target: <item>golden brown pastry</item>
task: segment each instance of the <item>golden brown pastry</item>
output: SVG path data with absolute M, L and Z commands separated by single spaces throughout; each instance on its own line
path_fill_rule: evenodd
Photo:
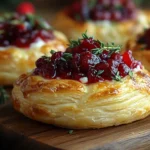
M 127 49 L 131 49 L 133 51 L 133 55 L 136 59 L 140 60 L 147 70 L 150 71 L 150 37 L 149 39 L 150 35 L 150 28 L 146 29 L 145 30 L 142 34 L 141 34 L 136 37 L 131 39 L 127 42 L 126 47 Z
M 87 30 L 89 35 L 91 35 L 100 40 L 104 42 L 113 42 L 117 44 L 125 45 L 128 39 L 137 35 L 137 34 L 142 32 L 143 28 L 147 27 L 149 23 L 150 18 L 149 16 L 149 12 L 146 12 L 141 10 L 137 10 L 137 9 L 132 1 L 133 0 L 119 0 L 117 1 L 113 0 L 101 1 L 81 0 L 80 2 L 76 2 L 74 3 L 69 7 L 59 12 L 56 16 L 53 23 L 56 29 L 60 30 L 68 36 L 68 38 L 77 39 L 81 34 Z
M 132 57 L 131 51 L 127 51 L 122 55 L 119 53 L 120 47 L 114 45 L 106 45 L 99 41 L 87 36 L 86 34 L 83 34 L 83 38 L 76 41 L 71 42 L 65 53 L 52 51 L 50 52 L 53 54 L 51 58 L 46 56 L 41 58 L 36 61 L 36 68 L 32 71 L 34 72 L 21 75 L 14 85 L 13 92 L 12 90 L 13 105 L 15 109 L 31 119 L 50 124 L 67 128 L 76 129 L 103 128 L 103 127 L 114 126 L 125 124 L 144 118 L 150 114 L 150 75 L 139 62 Z
M 50 52 L 49 54 L 50 49 L 56 49 L 59 51 L 64 51 L 66 46 L 67 40 L 65 36 L 61 33 L 57 31 L 52 30 L 50 26 L 41 18 L 36 18 L 35 16 L 31 15 L 25 15 L 13 14 L 11 15 L 3 18 L 3 20 L 0 24 L 0 85 L 12 85 L 17 78 L 21 74 L 32 70 L 35 66 L 35 61 L 43 55 L 49 55 L 50 57 Z

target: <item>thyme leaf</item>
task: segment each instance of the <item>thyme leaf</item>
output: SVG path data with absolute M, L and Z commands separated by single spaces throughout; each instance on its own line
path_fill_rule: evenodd
M 121 81 L 121 77 L 119 71 L 118 71 L 113 79 L 117 81 Z
M 87 31 L 86 29 L 85 33 L 82 34 L 83 39 L 88 39 L 89 37 L 87 35 Z
M 64 59 L 68 61 L 68 60 L 72 58 L 72 54 L 70 53 L 64 53 L 63 56 Z
M 132 79 L 133 77 L 133 72 L 131 71 L 129 71 L 129 75 Z
M 69 43 L 69 47 L 72 48 L 76 47 L 80 45 L 80 39 L 76 40 L 78 41 L 72 40 L 70 40 Z
M 114 53 L 120 52 L 121 46 L 115 46 L 115 44 L 114 43 L 108 44 L 107 42 L 106 46 L 102 41 L 101 43 L 98 39 L 97 42 L 100 43 L 100 48 L 96 48 L 92 49 L 93 54 L 98 55 L 100 54 L 105 50 L 109 51 L 108 55 L 109 57 Z
M 0 86 L 0 104 L 3 104 L 8 100 L 9 96 L 4 88 Z
M 101 74 L 105 71 L 103 70 L 98 70 L 97 74 L 96 72 L 96 76 L 102 75 Z
M 53 55 L 56 51 L 55 50 L 51 50 L 50 53 Z
M 68 133 L 71 134 L 75 131 L 72 130 L 69 130 Z

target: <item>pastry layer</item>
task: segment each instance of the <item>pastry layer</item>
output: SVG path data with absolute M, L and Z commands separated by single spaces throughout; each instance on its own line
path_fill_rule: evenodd
M 108 81 L 100 82 L 93 84 L 84 84 L 74 80 L 50 79 L 52 80 L 45 79 L 39 76 L 35 76 L 28 74 L 24 74 L 15 82 L 13 92 L 12 90 L 13 104 L 15 109 L 31 119 L 50 124 L 67 128 L 85 129 L 92 128 L 101 128 L 111 126 L 115 126 L 130 123 L 137 120 L 144 118 L 150 114 L 150 77 L 148 71 L 142 70 L 133 74 L 133 79 L 129 76 L 125 77 L 121 82 L 113 81 Z

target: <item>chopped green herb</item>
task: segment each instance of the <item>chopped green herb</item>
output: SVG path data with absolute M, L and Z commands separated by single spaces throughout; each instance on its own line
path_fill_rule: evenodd
M 133 72 L 131 71 L 129 71 L 129 75 L 132 79 L 133 75 Z
M 68 133 L 71 134 L 75 131 L 72 130 L 69 130 Z
M 101 47 L 100 48 L 96 48 L 92 49 L 93 54 L 97 55 L 101 54 L 104 50 L 110 51 L 109 52 L 108 56 L 110 56 L 114 53 L 120 52 L 121 46 L 115 46 L 115 44 L 113 43 L 109 44 L 107 43 L 106 45 L 98 40 L 96 41 L 99 42 Z
M 140 50 L 145 50 L 147 46 L 146 44 L 142 44 Z
M 83 39 L 88 39 L 89 37 L 87 35 L 87 31 L 86 29 L 85 33 L 82 34 Z
M 40 27 L 43 29 L 48 30 L 53 28 L 44 20 L 44 19 L 40 17 L 36 17 L 36 19 L 38 22 Z
M 119 71 L 118 71 L 113 79 L 117 81 L 121 81 L 121 77 L 119 73 Z
M 63 56 L 64 59 L 67 60 L 71 59 L 72 58 L 72 54 L 70 53 L 64 53 Z
M 119 4 L 117 5 L 115 5 L 115 10 L 121 11 L 123 8 L 123 6 Z
M 4 88 L 0 86 L 0 104 L 4 104 L 8 99 L 9 97 L 7 93 Z
M 31 14 L 27 14 L 27 17 L 31 25 L 34 26 L 35 24 L 35 16 Z
M 92 53 L 96 55 L 101 54 L 103 51 L 103 49 L 99 48 L 94 48 L 93 50 L 92 48 Z
M 5 32 L 4 30 L 0 30 L 0 34 L 1 34 Z
M 104 71 L 105 70 L 99 70 L 96 75 L 98 76 L 102 74 Z
M 56 51 L 55 50 L 51 50 L 50 53 L 53 55 Z
M 72 40 L 70 40 L 69 43 L 69 47 L 72 48 L 76 47 L 76 46 L 80 45 L 80 39 L 76 40 L 78 41 Z
M 81 17 L 80 14 L 75 14 L 75 18 L 77 21 L 81 21 Z
M 92 9 L 95 5 L 96 7 L 97 0 L 89 0 L 88 3 L 89 8 Z
M 61 60 L 66 62 L 66 59 L 62 57 L 60 58 Z
M 43 56 L 41 57 L 45 59 L 43 60 L 47 60 L 45 61 L 50 62 L 50 60 L 48 56 Z
M 9 22 L 14 25 L 22 24 L 23 23 L 19 20 L 13 20 Z

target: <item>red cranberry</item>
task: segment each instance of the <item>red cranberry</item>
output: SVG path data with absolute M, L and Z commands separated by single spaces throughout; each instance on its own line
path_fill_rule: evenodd
M 132 53 L 131 51 L 127 51 L 122 55 L 118 52 L 113 49 L 108 50 L 104 50 L 101 54 L 99 54 L 101 46 L 100 42 L 96 41 L 93 39 L 86 37 L 85 38 L 78 41 L 78 45 L 74 48 L 70 47 L 68 52 L 66 53 L 60 52 L 56 52 L 53 54 L 51 58 L 47 57 L 43 57 L 39 59 L 36 63 L 37 69 L 35 69 L 34 74 L 36 75 L 40 75 L 46 78 L 56 78 L 58 77 L 64 79 L 74 79 L 79 81 L 82 82 L 81 79 L 83 77 L 88 78 L 88 83 L 103 82 L 101 81 L 108 80 L 115 80 L 119 81 L 122 78 L 126 76 L 134 69 L 140 67 L 142 70 L 141 66 L 142 67 L 141 63 L 137 61 L 132 57 Z M 96 47 L 95 46 L 98 48 L 93 51 L 92 49 Z M 64 58 L 68 55 L 69 59 Z M 70 53 L 72 54 L 67 54 Z
M 76 80 L 81 80 L 79 79 L 86 76 L 82 73 L 75 73 L 77 72 L 73 73 L 73 78 Z
M 32 43 L 37 41 L 37 39 L 42 39 L 43 41 L 47 41 L 53 39 L 54 37 L 52 30 L 49 30 L 41 29 L 42 27 L 39 28 L 39 22 L 36 22 L 36 18 L 33 23 L 28 19 L 27 15 L 23 15 L 15 14 L 11 17 L 9 18 L 4 20 L 4 21 L 0 23 L 0 29 L 4 31 L 1 35 L 0 33 L 0 46 L 15 46 L 25 48 L 29 47 Z
M 142 69 L 142 65 L 141 62 L 134 60 L 136 61 L 132 62 L 131 67 L 133 69 L 139 67 L 141 69 Z
M 128 76 L 128 74 L 130 70 L 130 69 L 127 65 L 122 63 L 122 64 L 119 65 L 118 69 L 120 73 L 121 78 L 122 77 L 125 77 L 127 74 Z
M 72 59 L 70 63 L 72 64 L 72 69 L 76 72 L 78 72 L 80 69 L 80 54 L 76 53 L 77 54 L 74 54 Z
M 111 59 L 115 60 L 121 63 L 123 58 L 121 55 L 122 54 L 117 53 L 113 53 L 111 56 Z
M 92 5 L 90 5 L 91 1 L 86 0 L 82 0 L 79 2 L 75 2 L 72 6 L 68 8 L 68 15 L 72 18 L 78 21 L 83 21 L 91 19 L 96 21 L 103 20 L 119 21 L 129 19 L 133 19 L 135 16 L 136 12 L 136 8 L 134 2 L 130 0 L 98 0 Z
M 45 64 L 49 61 L 50 63 L 50 59 L 47 57 L 43 57 L 39 58 L 36 62 L 36 66 L 37 68 L 41 68 L 45 66 Z
M 22 3 L 18 5 L 17 10 L 18 13 L 23 14 L 34 13 L 35 11 L 35 9 L 32 3 L 28 2 L 22 2 Z
M 105 50 L 101 53 L 103 54 L 100 54 L 100 58 L 103 60 L 106 60 L 108 57 L 109 51 Z
M 132 52 L 130 51 L 126 51 L 123 55 L 123 61 L 130 67 L 132 63 L 134 60 L 132 56 Z
M 111 20 L 113 20 L 118 21 L 122 19 L 122 15 L 120 11 L 113 11 L 111 14 Z
M 99 82 L 105 80 L 99 75 L 97 75 L 98 71 L 92 68 L 88 71 L 88 83 L 94 83 Z
M 88 51 L 87 52 L 83 52 L 81 55 L 80 64 L 81 66 L 81 70 L 84 71 L 88 71 L 89 68 L 91 64 L 91 61 L 90 61 L 92 58 L 92 53 Z
M 51 60 L 54 62 L 61 59 L 62 55 L 63 57 L 63 52 L 56 52 L 52 55 Z

